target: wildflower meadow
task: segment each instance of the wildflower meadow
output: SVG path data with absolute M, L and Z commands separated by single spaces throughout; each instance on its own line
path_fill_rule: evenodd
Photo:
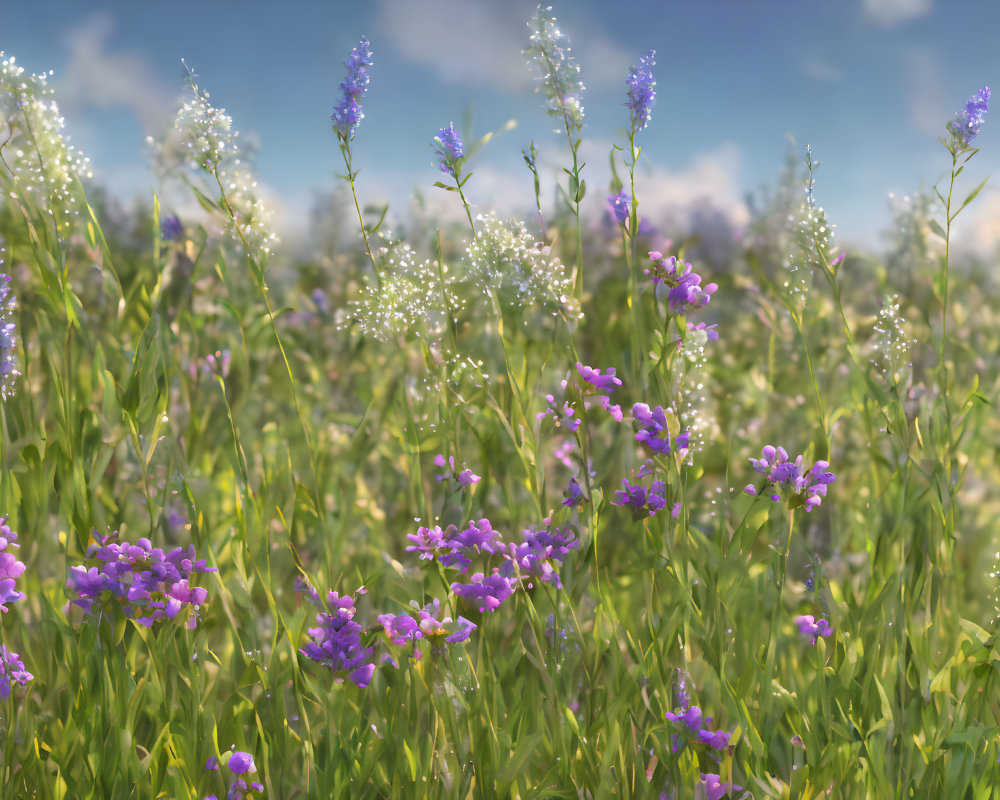
M 657 103 L 657 71 L 671 67 L 667 52 L 637 51 L 615 107 L 590 105 L 579 65 L 552 9 L 540 6 L 524 27 L 523 58 L 556 134 L 526 143 L 509 168 L 524 179 L 523 216 L 489 211 L 477 200 L 476 155 L 494 139 L 446 117 L 427 139 L 439 193 L 459 212 L 445 221 L 415 217 L 391 226 L 386 209 L 363 203 L 365 101 L 379 90 L 380 43 L 361 36 L 314 112 L 339 160 L 339 236 L 315 259 L 292 259 L 273 230 L 252 157 L 207 74 L 188 70 L 185 102 L 150 148 L 158 172 L 200 207 L 183 213 L 151 193 L 145 211 L 117 219 L 91 181 L 98 167 L 70 145 L 50 81 L 3 53 L 0 86 L 0 798 L 284 798 L 1000 798 L 1000 459 L 1000 283 L 993 268 L 957 258 L 954 224 L 987 182 L 977 170 L 977 134 L 989 124 L 990 88 L 970 86 L 938 128 L 942 180 L 897 212 L 885 254 L 843 250 L 823 206 L 824 176 L 812 148 L 796 145 L 777 185 L 758 199 L 746 231 L 725 256 L 645 215 L 639 177 L 650 127 L 675 123 Z M 582 149 L 590 116 L 618 115 L 610 185 L 593 185 Z M 542 151 L 562 161 L 557 176 L 539 167 Z M 582 210 L 597 195 L 604 211 L 597 222 Z

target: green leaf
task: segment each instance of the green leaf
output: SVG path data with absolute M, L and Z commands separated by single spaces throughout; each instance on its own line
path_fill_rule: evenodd
M 934 219 L 930 219 L 928 222 L 928 226 L 930 227 L 931 231 L 943 239 L 947 239 L 947 234 L 940 224 Z

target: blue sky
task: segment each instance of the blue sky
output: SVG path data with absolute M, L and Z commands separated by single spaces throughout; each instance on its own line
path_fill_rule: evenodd
M 93 161 L 96 178 L 125 200 L 152 187 L 145 136 L 163 131 L 184 91 L 183 57 L 244 136 L 258 140 L 261 182 L 286 232 L 303 228 L 314 194 L 335 189 L 342 164 L 328 120 L 344 70 L 341 63 L 362 35 L 369 37 L 376 61 L 355 148 L 362 201 L 388 200 L 401 213 L 415 186 L 445 213 L 455 214 L 454 197 L 431 187 L 437 178 L 429 143 L 439 128 L 472 110 L 477 135 L 516 119 L 518 127 L 495 138 L 469 165 L 476 174 L 467 190 L 477 208 L 521 209 L 531 202 L 531 180 L 519 153 L 533 139 L 541 151 L 550 195 L 557 170 L 566 162 L 565 135 L 555 135 L 520 50 L 527 44 L 526 22 L 537 3 L 524 0 L 229 1 L 183 0 L 155 4 L 124 1 L 36 0 L 7 4 L 0 47 L 31 72 L 56 71 L 51 81 L 73 142 Z M 737 224 L 746 218 L 745 193 L 774 182 L 790 144 L 811 144 L 821 164 L 815 189 L 845 244 L 871 243 L 890 220 L 888 197 L 927 188 L 943 176 L 949 162 L 936 137 L 970 95 L 1000 76 L 1000 3 L 993 0 L 618 0 L 550 0 L 587 85 L 585 143 L 590 212 L 599 213 L 607 194 L 608 154 L 628 116 L 623 106 L 627 68 L 647 49 L 657 49 L 657 98 L 650 127 L 640 135 L 645 157 L 639 188 L 640 207 L 657 220 L 683 220 L 685 206 L 708 201 Z M 967 219 L 967 236 L 988 250 L 1000 239 L 999 186 L 984 194 Z M 982 150 L 968 171 L 979 176 L 996 172 L 1000 161 L 1000 115 L 994 110 L 977 142 Z

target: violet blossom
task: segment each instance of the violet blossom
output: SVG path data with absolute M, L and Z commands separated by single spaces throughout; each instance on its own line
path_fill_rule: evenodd
M 327 596 L 326 609 L 316 616 L 317 627 L 307 629 L 311 640 L 298 651 L 303 655 L 324 665 L 332 672 L 336 682 L 351 681 L 360 688 L 368 687 L 375 669 L 374 648 L 363 646 L 361 640 L 362 626 L 352 620 L 356 612 L 353 596 L 340 597 L 336 591 L 330 591 Z
M 785 448 L 768 445 L 762 449 L 762 459 L 750 459 L 755 471 L 765 476 L 765 486 L 772 485 L 779 490 L 771 493 L 770 498 L 776 502 L 781 499 L 780 490 L 785 490 L 789 492 L 789 507 L 793 508 L 803 504 L 807 512 L 819 506 L 827 492 L 827 486 L 836 480 L 835 474 L 826 470 L 830 463 L 821 459 L 806 471 L 803 455 L 798 455 L 794 461 L 790 461 Z M 757 488 L 751 484 L 743 490 L 748 494 L 756 496 L 758 492 Z
M 817 620 L 813 615 L 803 615 L 794 617 L 794 621 L 797 625 L 801 634 L 808 638 L 811 637 L 810 645 L 814 645 L 819 637 L 828 637 L 833 633 L 833 629 L 827 620 L 821 618 Z
M 694 272 L 690 263 L 678 261 L 673 255 L 665 259 L 660 251 L 650 251 L 649 256 L 654 263 L 645 273 L 651 275 L 657 298 L 661 301 L 666 300 L 669 313 L 676 314 L 685 314 L 705 307 L 718 287 L 714 282 L 701 287 L 701 276 Z
M 124 541 L 104 544 L 104 538 L 88 549 L 88 558 L 101 564 L 89 566 L 79 565 L 70 568 L 67 585 L 77 596 L 71 601 L 88 613 L 93 612 L 95 604 L 103 604 L 106 599 L 114 600 L 137 624 L 149 627 L 156 622 L 181 616 L 190 630 L 196 627 L 199 608 L 207 600 L 207 589 L 190 586 L 190 578 L 195 573 L 216 572 L 216 568 L 207 566 L 205 560 L 197 560 L 193 545 L 186 550 L 178 547 L 168 553 L 159 548 L 153 548 L 149 539 L 141 538 L 134 544 Z

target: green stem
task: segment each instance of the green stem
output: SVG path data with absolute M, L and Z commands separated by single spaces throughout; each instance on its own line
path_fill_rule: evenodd
M 352 160 L 349 142 L 342 142 L 340 146 L 341 151 L 347 172 L 346 177 L 351 187 L 352 195 L 362 234 L 366 248 L 366 252 L 372 263 L 374 268 L 377 286 L 381 289 L 381 278 L 375 258 L 372 252 L 366 228 L 364 222 L 357 195 L 355 181 L 356 174 L 352 169 Z

